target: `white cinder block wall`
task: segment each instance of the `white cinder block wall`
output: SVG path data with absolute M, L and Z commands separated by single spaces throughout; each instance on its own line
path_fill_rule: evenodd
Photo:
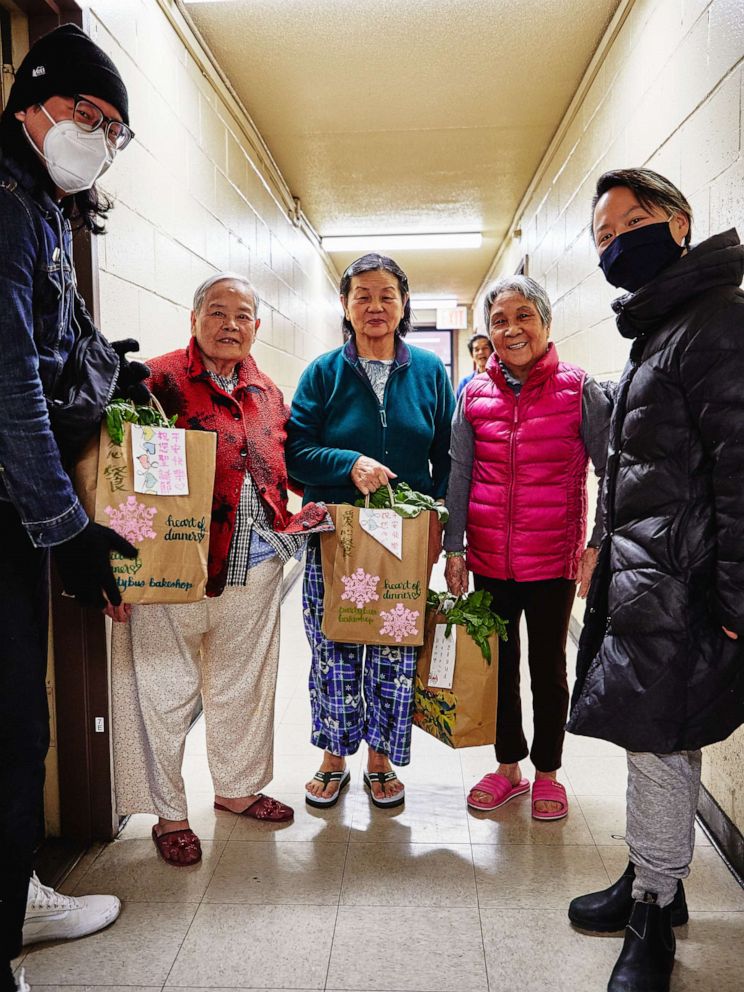
M 554 304 L 553 338 L 563 359 L 579 364 L 600 378 L 618 378 L 627 357 L 628 344 L 616 331 L 609 304 L 618 292 L 604 282 L 589 234 L 589 207 L 597 177 L 607 169 L 643 165 L 656 169 L 676 183 L 689 198 L 694 210 L 693 241 L 736 225 L 744 236 L 744 158 L 742 154 L 742 66 L 744 59 L 744 0 L 635 0 L 608 30 L 607 45 L 595 72 L 568 113 L 557 142 L 540 165 L 537 182 L 521 206 L 513 225 L 522 235 L 511 237 L 491 271 L 491 277 L 515 272 L 522 256 L 529 255 L 529 274 L 545 285 Z M 744 831 L 744 732 L 738 732 L 729 741 L 704 750 L 704 782 L 726 813 Z M 484 327 L 478 300 L 475 310 L 476 326 Z
M 92 0 L 89 32 L 114 60 L 126 81 L 130 98 L 130 120 L 137 137 L 101 183 L 115 199 L 106 237 L 99 239 L 101 327 L 111 337 L 138 337 L 145 358 L 185 346 L 188 340 L 190 302 L 197 284 L 215 271 L 229 269 L 248 275 L 261 295 L 259 336 L 253 352 L 260 367 L 282 388 L 288 401 L 304 366 L 312 358 L 340 343 L 340 314 L 335 287 L 322 252 L 310 238 L 291 223 L 258 152 L 250 150 L 241 117 L 208 61 L 190 53 L 156 0 Z

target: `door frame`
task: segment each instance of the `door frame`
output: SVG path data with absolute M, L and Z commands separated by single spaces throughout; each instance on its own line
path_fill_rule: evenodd
M 52 568 L 50 603 L 53 640 L 61 838 L 50 838 L 39 854 L 47 879 L 54 882 L 84 849 L 94 840 L 111 840 L 119 826 L 114 811 L 112 789 L 108 640 L 105 620 L 102 614 L 80 608 L 74 600 L 62 597 L 60 582 Z M 60 24 L 72 23 L 85 29 L 90 25 L 90 14 L 73 0 L 13 0 L 15 9 L 27 17 L 29 45 Z M 88 232 L 78 232 L 74 239 L 75 268 L 78 288 L 94 320 L 98 320 L 100 312 L 97 244 Z M 13 63 L 16 67 L 26 52 L 13 49 Z M 9 74 L 10 66 L 4 60 L 3 71 Z

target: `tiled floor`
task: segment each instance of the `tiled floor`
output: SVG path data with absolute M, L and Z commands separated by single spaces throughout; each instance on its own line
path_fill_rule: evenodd
M 494 764 L 490 747 L 453 752 L 414 729 L 413 763 L 401 774 L 408 787 L 405 808 L 387 813 L 371 808 L 361 784 L 362 754 L 352 759 L 353 785 L 336 808 L 323 814 L 304 805 L 303 784 L 315 769 L 319 754 L 307 743 L 309 714 L 306 686 L 308 651 L 302 630 L 297 584 L 284 606 L 283 644 L 277 700 L 276 775 L 267 791 L 296 807 L 295 823 L 283 828 L 214 812 L 201 723 L 190 733 L 185 764 L 192 824 L 203 840 L 204 862 L 192 869 L 173 869 L 158 859 L 149 836 L 153 817 L 134 816 L 116 843 L 91 852 L 67 882 L 67 892 L 115 892 L 125 902 L 120 920 L 107 931 L 80 941 L 33 948 L 23 961 L 34 992 L 153 992 L 182 989 L 198 992 L 233 989 L 354 990 L 369 992 L 601 992 L 620 946 L 619 939 L 582 936 L 569 926 L 564 912 L 571 896 L 604 886 L 619 875 L 628 859 L 623 845 L 625 765 L 620 750 L 590 739 L 568 738 L 561 777 L 568 789 L 572 812 L 566 820 L 551 824 L 531 821 L 528 798 L 519 798 L 494 815 L 472 815 L 465 811 L 465 791 Z M 743 988 L 744 894 L 701 833 L 687 891 L 692 923 L 680 930 L 672 992 L 738 992 Z

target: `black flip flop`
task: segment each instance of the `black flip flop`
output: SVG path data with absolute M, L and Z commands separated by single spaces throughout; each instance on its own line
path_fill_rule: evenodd
M 376 797 L 372 790 L 372 782 L 377 782 L 384 786 L 388 783 L 394 780 L 398 780 L 396 773 L 392 770 L 385 772 L 364 772 L 364 785 L 369 791 L 370 798 L 374 806 L 385 809 L 395 808 L 403 804 L 405 800 L 405 790 L 392 796 L 383 798 Z
M 320 771 L 316 772 L 313 778 L 317 781 L 322 782 L 324 790 L 331 782 L 339 782 L 338 788 L 332 796 L 325 798 L 318 796 L 306 791 L 305 796 L 305 801 L 307 805 L 318 808 L 327 809 L 333 807 L 338 801 L 341 795 L 342 790 L 350 784 L 350 770 L 347 768 L 340 771 Z

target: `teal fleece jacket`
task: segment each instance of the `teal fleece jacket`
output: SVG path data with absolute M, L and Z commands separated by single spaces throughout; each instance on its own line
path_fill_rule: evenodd
M 311 362 L 302 375 L 296 390 L 287 429 L 286 457 L 289 476 L 304 486 L 304 502 L 321 501 L 328 503 L 353 502 L 361 495 L 349 478 L 352 467 L 361 454 L 376 459 L 397 474 L 393 486 L 405 481 L 414 489 L 437 498 L 445 497 L 450 468 L 450 428 L 454 410 L 454 394 L 444 366 L 438 356 L 397 339 L 395 356 L 380 405 L 363 369 L 353 340 Z

